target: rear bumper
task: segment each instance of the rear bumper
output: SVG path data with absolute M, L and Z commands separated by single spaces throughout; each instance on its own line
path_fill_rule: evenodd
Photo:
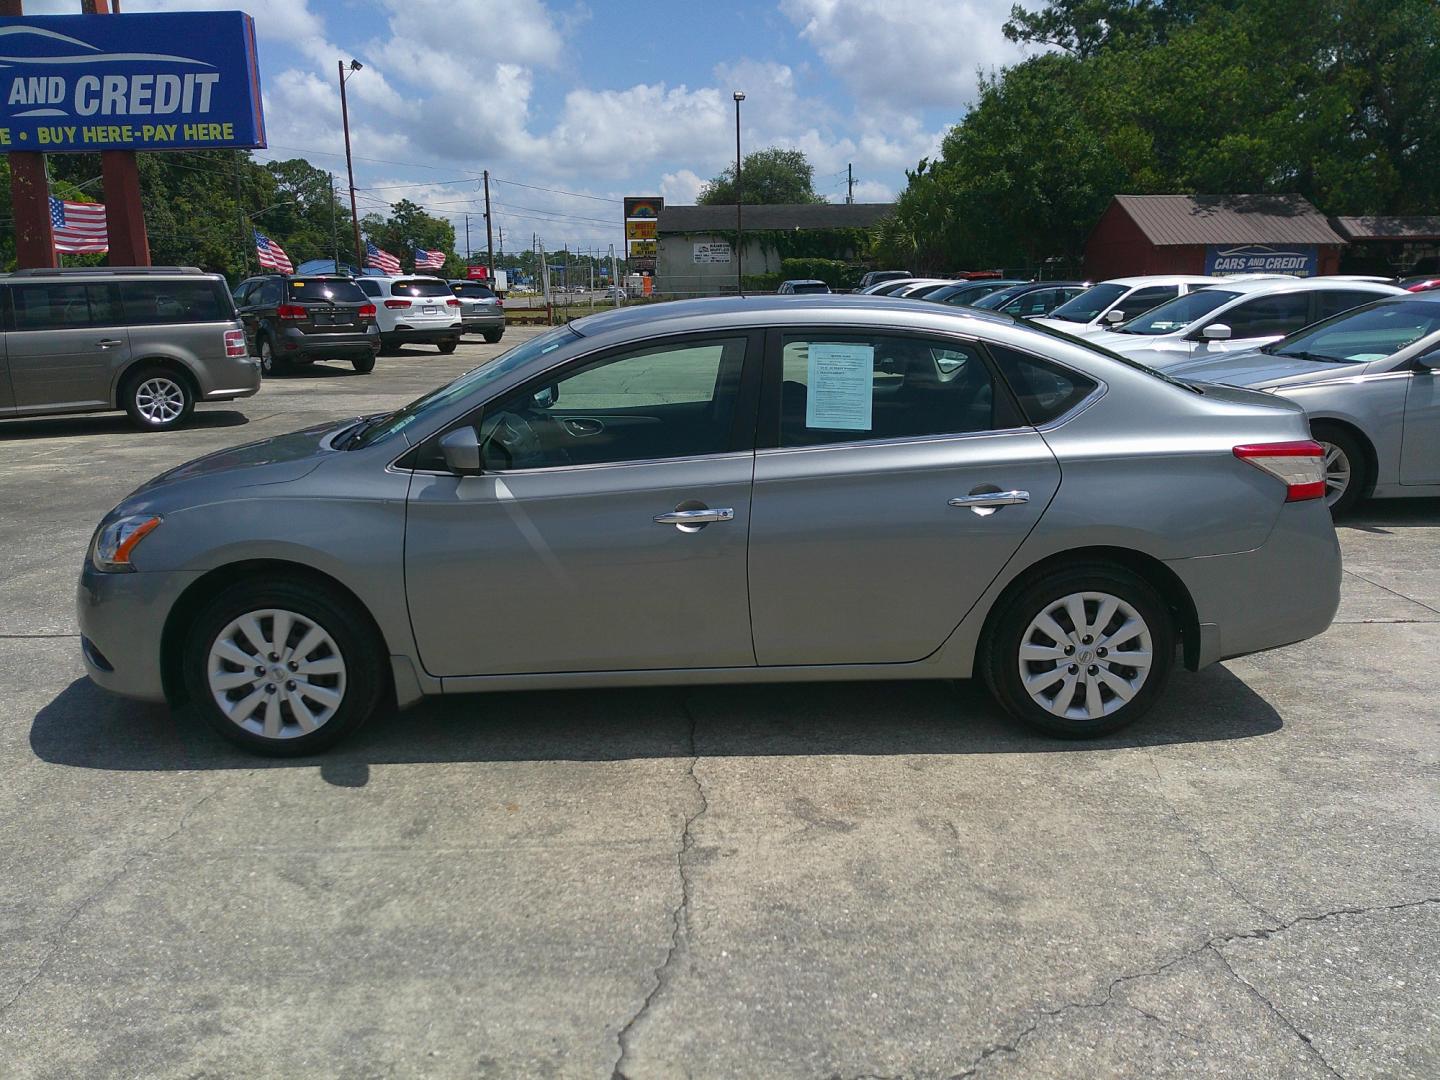
M 161 642 L 165 623 L 180 594 L 201 575 L 197 572 L 145 572 L 110 574 L 97 573 L 87 562 L 77 589 L 77 616 L 82 637 L 81 654 L 89 677 L 102 688 L 124 696 L 157 702 L 165 700 L 161 660 Z
M 1286 645 L 1318 635 L 1329 628 L 1339 604 L 1342 569 L 1340 549 L 1328 509 L 1322 499 L 1284 505 L 1267 542 L 1249 552 L 1175 560 L 1167 563 L 1185 585 L 1194 603 L 1200 627 L 1198 666 Z
M 372 328 L 363 333 L 307 334 L 292 327 L 282 332 L 279 344 L 280 351 L 290 358 L 319 359 L 333 358 L 350 359 L 372 355 L 380 348 L 380 335 L 378 329 Z
M 468 317 L 462 320 L 463 330 L 468 333 L 478 333 L 502 331 L 506 328 L 506 317 L 502 314 Z
M 261 385 L 261 370 L 258 358 L 246 356 L 217 358 L 204 363 L 195 373 L 199 391 L 198 399 L 204 401 L 223 401 L 250 396 L 256 393 Z
M 456 340 L 463 332 L 463 326 L 459 321 L 446 326 L 418 328 L 398 328 L 394 330 L 382 332 L 380 336 L 383 343 L 388 345 L 397 344 L 434 344 L 448 340 Z

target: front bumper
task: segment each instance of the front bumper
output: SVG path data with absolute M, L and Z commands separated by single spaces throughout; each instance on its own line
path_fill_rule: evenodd
M 89 677 L 102 688 L 129 697 L 158 702 L 165 700 L 162 672 L 161 644 L 165 623 L 178 597 L 200 576 L 200 572 L 145 572 L 101 574 L 86 562 L 77 590 L 77 616 L 82 637 L 81 654 Z
M 1329 511 L 1321 499 L 1285 504 L 1267 541 L 1251 551 L 1168 561 L 1167 565 L 1181 578 L 1194 603 L 1199 624 L 1199 646 L 1196 667 L 1297 642 L 1320 634 L 1329 628 L 1339 605 L 1342 570 L 1341 553 Z

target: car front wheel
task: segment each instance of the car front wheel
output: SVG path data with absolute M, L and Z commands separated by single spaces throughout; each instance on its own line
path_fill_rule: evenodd
M 361 725 L 379 706 L 385 686 L 386 658 L 362 609 L 341 592 L 308 581 L 280 579 L 269 583 L 242 582 L 225 590 L 203 609 L 187 638 L 183 667 L 189 701 L 224 738 L 255 752 L 272 756 L 294 756 L 322 751 Z
M 1100 737 L 1136 721 L 1152 706 L 1170 673 L 1175 647 L 1174 623 L 1164 602 L 1145 580 L 1122 568 L 1099 564 L 1058 570 L 1032 582 L 1008 600 L 992 625 L 982 661 L 983 674 L 995 698 L 1010 714 L 1051 735 L 1068 738 Z

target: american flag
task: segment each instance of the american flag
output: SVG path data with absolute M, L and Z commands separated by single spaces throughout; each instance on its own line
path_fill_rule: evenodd
M 254 236 L 260 266 L 269 269 L 288 274 L 293 272 L 293 265 L 279 244 L 255 230 Z
M 414 250 L 414 264 L 416 270 L 427 269 L 437 270 L 442 268 L 446 260 L 444 252 L 440 250 L 428 250 L 418 248 Z
M 401 269 L 399 261 L 395 256 L 379 248 L 371 242 L 367 241 L 366 246 L 365 266 L 382 270 L 386 274 L 397 275 L 401 273 Z
M 68 253 L 98 253 L 108 252 L 108 237 L 104 204 L 61 200 L 52 196 L 49 200 L 54 247 L 57 252 Z

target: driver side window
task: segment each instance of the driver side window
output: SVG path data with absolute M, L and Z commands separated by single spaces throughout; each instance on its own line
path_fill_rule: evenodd
M 493 471 L 676 458 L 727 452 L 734 448 L 733 428 L 746 345 L 745 337 L 695 339 L 655 346 L 595 360 L 568 369 L 552 381 L 530 384 L 486 407 L 479 425 L 483 469 Z

